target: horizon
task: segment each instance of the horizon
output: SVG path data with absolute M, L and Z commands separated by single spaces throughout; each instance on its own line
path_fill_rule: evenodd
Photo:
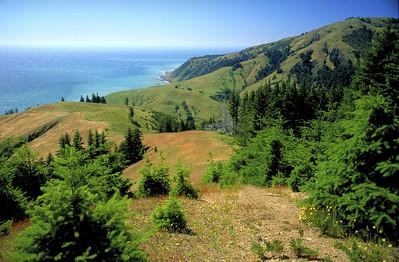
M 56 1 L 44 0 L 39 3 L 25 0 L 0 0 L 0 48 L 29 48 L 96 49 L 100 50 L 109 49 L 163 50 L 186 49 L 238 49 L 271 42 L 301 34 L 331 23 L 342 21 L 350 17 L 397 17 L 398 6 L 397 1 L 386 0 L 382 1 L 371 0 L 367 1 L 335 1 L 331 3 L 323 3 L 304 1 L 267 2 L 255 0 L 248 3 L 224 0 L 215 2 L 209 0 L 193 3 L 189 3 L 179 0 L 146 2 L 118 0 L 112 2 L 91 0 L 83 2 L 73 1 Z M 345 11 L 341 6 L 345 4 Z

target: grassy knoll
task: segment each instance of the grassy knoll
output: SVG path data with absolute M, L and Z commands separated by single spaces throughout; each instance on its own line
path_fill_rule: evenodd
M 20 113 L 0 118 L 0 140 L 8 137 L 19 136 L 26 136 L 46 125 L 50 123 L 56 123 L 51 128 L 29 143 L 32 148 L 39 153 L 40 156 L 45 156 L 50 152 L 55 152 L 58 148 L 58 140 L 60 136 L 66 132 L 72 134 L 74 129 L 78 129 L 83 137 L 86 139 L 89 129 L 93 130 L 107 130 L 111 138 L 118 138 L 123 135 L 127 128 L 132 126 L 128 119 L 128 107 L 120 105 L 99 104 L 72 102 L 63 102 L 61 103 L 49 104 Z M 135 119 L 144 131 L 153 129 L 155 123 L 151 112 L 135 107 Z
M 228 144 L 231 142 L 231 138 L 214 132 L 206 131 L 185 131 L 187 132 L 173 133 L 151 134 L 144 134 L 144 143 L 151 148 L 149 152 L 150 161 L 159 162 L 159 152 L 162 152 L 166 162 L 171 169 L 169 173 L 173 174 L 175 166 L 178 162 L 180 160 L 191 169 L 190 179 L 194 184 L 199 184 L 203 174 L 209 165 L 209 161 L 210 157 L 215 160 L 227 160 L 232 152 L 232 147 Z M 137 180 L 140 176 L 139 173 L 139 169 L 144 165 L 144 161 L 140 161 L 126 169 L 124 173 L 125 175 L 133 180 Z M 155 147 L 158 152 L 155 152 Z

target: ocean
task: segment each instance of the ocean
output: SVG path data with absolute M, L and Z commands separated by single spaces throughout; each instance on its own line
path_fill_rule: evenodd
M 0 48 L 0 115 L 7 110 L 16 108 L 20 111 L 39 105 L 59 101 L 63 96 L 66 101 L 78 101 L 80 97 L 97 93 L 102 96 L 114 92 L 129 89 L 140 88 L 163 84 L 160 75 L 167 71 L 171 71 L 192 57 L 210 54 L 223 54 L 232 50 L 120 50 L 104 49 L 100 50 L 76 49 L 50 49 L 34 48 L 30 49 L 14 48 Z

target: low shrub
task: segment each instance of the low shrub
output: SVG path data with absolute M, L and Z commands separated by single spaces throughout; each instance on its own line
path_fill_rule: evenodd
M 181 202 L 173 198 L 169 198 L 162 206 L 158 206 L 154 211 L 151 216 L 152 221 L 154 222 L 159 229 L 165 230 L 169 232 L 179 232 L 181 233 L 187 231 L 187 220 L 182 208 Z
M 193 186 L 187 179 L 188 178 L 190 173 L 189 169 L 181 164 L 180 163 L 177 167 L 175 176 L 172 177 L 173 186 L 170 192 L 171 197 L 172 196 L 185 196 L 191 198 L 197 199 L 198 197 L 198 192 Z
M 393 248 L 391 244 L 387 244 L 382 245 L 369 242 L 367 243 L 353 239 L 346 243 L 336 242 L 334 246 L 339 249 L 346 253 L 350 261 L 359 262 L 387 261 L 399 261 L 399 250 Z
M 283 258 L 284 246 L 280 240 L 266 241 L 260 239 L 260 241 L 252 243 L 251 247 L 251 251 L 255 253 L 259 259 L 260 260 L 262 261 L 275 258 Z
M 312 249 L 304 245 L 303 241 L 304 237 L 304 233 L 303 229 L 300 229 L 299 232 L 300 237 L 296 239 L 292 239 L 290 242 L 290 246 L 293 251 L 298 258 L 302 258 L 314 260 L 318 259 L 319 253 L 319 251 L 314 249 Z
M 202 179 L 204 183 L 219 183 L 219 181 L 224 171 L 224 166 L 223 162 L 219 161 L 213 161 L 213 159 L 210 163 L 210 165 Z
M 308 205 L 300 209 L 299 218 L 301 221 L 317 227 L 320 229 L 322 235 L 338 238 L 342 238 L 347 236 L 342 220 L 339 220 L 337 211 L 331 206 L 327 206 L 323 208 Z
M 272 186 L 283 186 L 287 185 L 287 180 L 281 172 L 278 172 L 278 174 L 272 178 L 272 183 L 271 181 Z
M 146 156 L 144 167 L 140 171 L 142 177 L 138 185 L 138 194 L 145 197 L 165 195 L 168 195 L 170 190 L 169 168 L 164 164 L 162 159 L 160 165 L 153 165 Z

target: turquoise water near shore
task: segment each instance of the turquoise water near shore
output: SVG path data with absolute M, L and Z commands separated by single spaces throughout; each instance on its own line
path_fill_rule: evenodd
M 231 50 L 113 50 L 43 49 L 1 48 L 0 53 L 0 114 L 9 109 L 16 108 L 20 111 L 33 106 L 59 101 L 63 97 L 68 101 L 77 101 L 80 97 L 96 93 L 103 95 L 122 90 L 146 87 L 163 84 L 159 77 L 163 72 L 173 70 L 191 57 L 212 54 L 222 54 Z

